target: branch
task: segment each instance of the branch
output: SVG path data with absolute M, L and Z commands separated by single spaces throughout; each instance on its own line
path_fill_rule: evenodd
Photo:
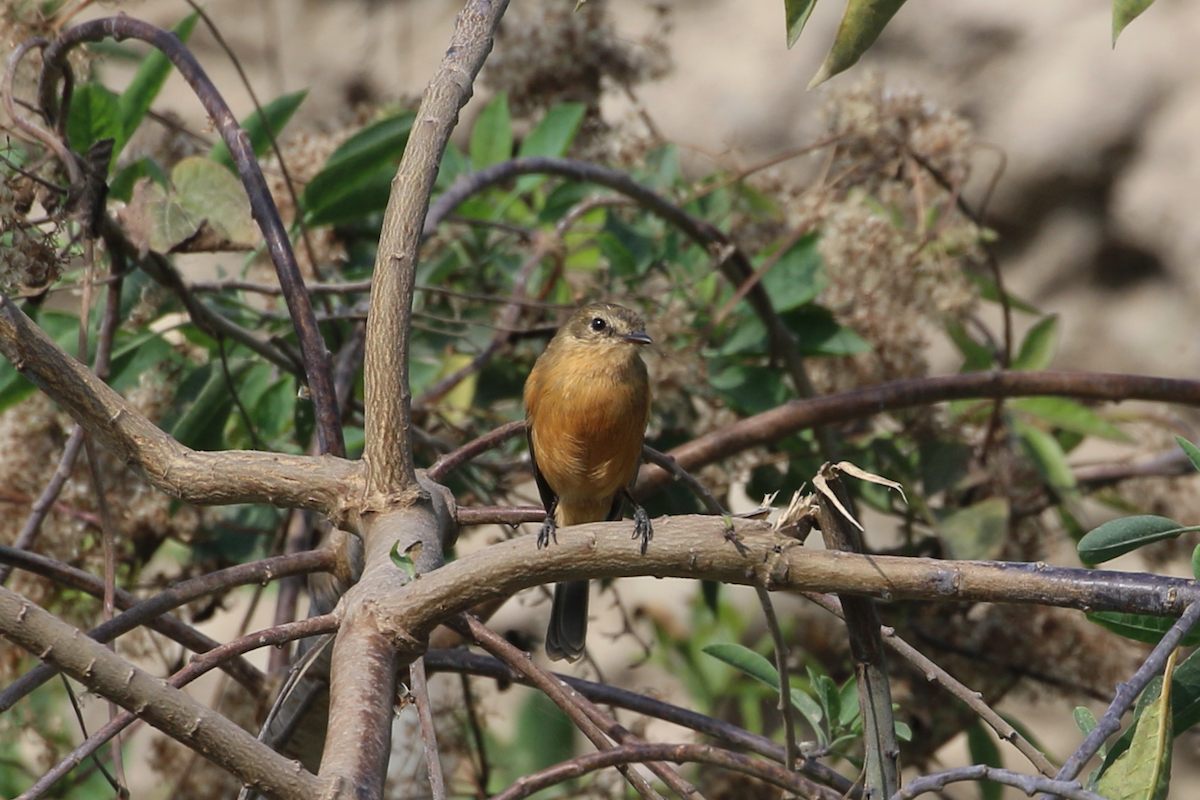
M 143 601 L 121 589 L 116 590 L 114 602 L 126 612 L 87 632 L 90 638 L 104 644 L 141 625 L 146 625 L 197 652 L 207 652 L 220 645 L 166 613 L 198 598 L 234 586 L 265 582 L 290 575 L 301 575 L 334 568 L 335 556 L 331 551 L 321 550 L 270 558 L 213 572 L 177 584 Z M 0 559 L 98 597 L 104 595 L 104 582 L 85 572 L 42 556 L 0 546 Z M 0 714 L 54 675 L 54 669 L 43 664 L 29 671 L 0 692 Z M 248 663 L 239 661 L 231 663 L 230 673 L 253 694 L 265 692 L 262 675 Z
M 326 788 L 316 777 L 276 753 L 222 715 L 207 708 L 172 686 L 133 666 L 100 644 L 14 592 L 0 587 L 0 633 L 39 658 L 138 716 L 232 773 L 266 796 L 281 798 L 325 796 Z
M 284 294 L 300 344 L 323 452 L 344 457 L 345 451 L 327 352 L 287 234 L 251 145 L 248 134 L 241 129 L 225 101 L 194 57 L 173 33 L 124 15 L 88 21 L 65 31 L 44 52 L 39 93 L 43 108 L 52 111 L 55 104 L 51 100 L 58 76 L 71 49 L 85 42 L 98 41 L 111 37 L 118 41 L 133 37 L 151 44 L 167 57 L 193 89 L 210 119 L 221 133 L 246 188 L 252 215 L 261 229 Z
M 1097 401 L 1143 400 L 1200 406 L 1200 381 L 1113 373 L 992 371 L 903 380 L 812 399 L 792 401 L 681 445 L 669 452 L 685 470 L 694 470 L 755 446 L 768 445 L 798 430 L 865 417 L 870 415 L 953 400 L 1034 396 L 1060 396 Z M 672 479 L 665 470 L 650 466 L 640 474 L 634 495 L 644 497 L 665 487 Z
M 303 508 L 323 512 L 339 526 L 356 524 L 354 502 L 361 494 L 362 464 L 330 456 L 310 457 L 249 451 L 202 452 L 189 449 L 159 429 L 90 371 L 58 347 L 50 338 L 4 295 L 0 294 L 0 350 L 26 378 L 39 387 L 124 462 L 140 469 L 151 483 L 171 496 L 193 504 L 267 503 L 279 507 Z
M 725 520 L 708 516 L 676 516 L 655 520 L 656 535 L 643 556 L 629 540 L 630 522 L 605 522 L 569 527 L 554 546 L 538 551 L 532 535 L 503 541 L 458 559 L 377 600 L 377 622 L 394 640 L 410 647 L 424 640 L 435 625 L 475 605 L 545 583 L 641 575 L 701 579 L 787 590 L 857 594 L 888 600 L 917 600 L 1032 603 L 1090 610 L 1116 610 L 1164 616 L 1179 616 L 1200 594 L 1196 581 L 1145 574 L 1055 567 L 1037 563 L 955 561 L 891 556 L 872 556 L 808 549 L 793 539 L 770 532 L 767 524 L 733 519 L 736 542 L 727 540 Z
M 1045 776 L 1053 778 L 1055 770 L 1044 754 L 1036 748 L 1018 731 L 982 700 L 980 694 L 970 689 L 899 636 L 892 627 L 884 626 L 881 630 L 885 644 L 902 657 L 909 661 L 929 681 L 936 681 L 951 694 L 966 705 L 991 727 L 1001 739 L 1010 743 L 1020 752 Z M 836 597 L 806 592 L 807 598 L 836 616 L 842 617 L 841 605 Z
M 231 659 L 240 657 L 251 650 L 267 646 L 279 646 L 298 639 L 330 632 L 336 628 L 336 619 L 330 614 L 274 627 L 245 636 L 194 657 L 189 665 L 172 676 L 168 682 L 172 687 L 181 688 Z M 124 711 L 88 738 L 17 798 L 17 800 L 35 800 L 43 795 L 58 781 L 96 750 L 131 724 L 136 717 L 128 711 Z
M 751 751 L 782 764 L 786 757 L 785 749 L 768 738 L 750 732 L 722 720 L 711 717 L 634 692 L 572 676 L 552 673 L 557 678 L 593 702 L 615 706 L 680 725 L 724 742 L 734 747 Z M 429 671 L 453 671 L 491 677 L 502 683 L 513 682 L 532 685 L 529 678 L 496 659 L 456 649 L 452 650 L 430 650 L 424 657 Z M 859 794 L 850 780 L 818 761 L 801 756 L 797 766 L 798 770 L 811 778 L 835 789 L 840 796 L 857 798 Z
M 526 157 L 503 162 L 461 177 L 437 199 L 427 215 L 423 236 L 431 236 L 438 224 L 469 196 L 487 187 L 524 174 L 552 174 L 580 182 L 592 182 L 617 191 L 674 226 L 696 243 L 718 257 L 720 271 L 735 289 L 748 285 L 746 299 L 767 328 L 773 354 L 781 358 L 799 396 L 811 397 L 814 393 L 795 338 L 774 309 L 770 297 L 760 282 L 748 283 L 755 271 L 748 257 L 726 234 L 705 220 L 690 214 L 680 206 L 635 181 L 625 172 L 591 163 L 560 158 Z M 823 437 L 822 446 L 828 449 L 834 445 L 829 438 Z M 836 461 L 834 452 L 826 452 L 827 460 Z
M 421 231 L 444 149 L 458 118 L 458 112 L 472 95 L 474 80 L 492 47 L 494 35 L 508 0 L 469 0 L 457 19 L 455 29 L 440 68 L 426 88 L 392 188 L 383 223 L 374 272 L 364 363 L 365 433 L 364 459 L 368 464 L 368 493 L 386 508 L 395 496 L 417 491 L 409 429 L 411 425 L 411 392 L 408 373 L 410 322 Z
M 677 763 L 698 762 L 753 776 L 765 783 L 798 793 L 801 797 L 819 800 L 840 800 L 840 795 L 810 782 L 802 776 L 788 771 L 784 768 L 710 745 L 641 743 L 634 745 L 626 745 L 579 757 L 519 779 L 505 791 L 493 796 L 492 800 L 521 800 L 543 789 L 603 768 L 625 764 L 653 761 L 669 761 Z
M 1193 602 L 1186 611 L 1163 637 L 1129 681 L 1119 684 L 1114 698 L 1109 707 L 1085 740 L 1064 764 L 1056 776 L 1056 780 L 1069 781 L 1076 777 L 1090 758 L 1097 753 L 1107 738 L 1119 729 L 1121 718 L 1133 705 L 1137 698 L 1154 677 L 1162 672 L 1169 656 L 1200 619 L 1200 603 Z
M 580 694 L 546 670 L 534 664 L 528 655 L 488 628 L 468 613 L 451 624 L 458 631 L 523 675 L 533 685 L 547 695 L 591 742 L 600 752 L 610 748 L 609 737 L 620 743 L 627 744 L 632 734 L 606 715 Z M 668 785 L 673 787 L 685 799 L 697 793 L 693 787 L 685 786 L 681 777 L 661 762 L 648 762 L 647 767 Z M 628 783 L 644 798 L 661 798 L 644 777 L 623 763 L 617 767 Z
M 1019 788 L 1029 797 L 1038 791 L 1069 800 L 1106 800 L 1106 798 L 1082 788 L 1078 782 L 1054 780 L 1037 775 L 1029 775 L 981 765 L 976 765 L 945 770 L 916 778 L 903 789 L 895 793 L 889 800 L 910 800 L 922 794 L 941 791 L 945 786 L 955 782 L 988 780 Z

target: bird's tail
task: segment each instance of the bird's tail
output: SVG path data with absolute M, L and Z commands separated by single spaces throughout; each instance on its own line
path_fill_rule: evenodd
M 545 650 L 550 659 L 575 661 L 582 655 L 585 647 L 588 618 L 589 592 L 589 582 L 584 580 L 556 584 L 554 593 L 549 626 L 546 637 Z

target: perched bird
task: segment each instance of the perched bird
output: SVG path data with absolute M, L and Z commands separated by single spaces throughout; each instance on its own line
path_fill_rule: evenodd
M 651 342 L 641 316 L 619 305 L 600 303 L 581 307 L 555 335 L 527 378 L 524 389 L 528 438 L 534 474 L 548 516 L 538 535 L 539 549 L 556 539 L 556 527 L 621 519 L 624 499 L 634 507 L 634 538 L 641 538 L 643 553 L 652 534 L 649 516 L 633 500 L 628 490 L 637 473 L 650 407 L 649 383 L 646 368 L 638 350 Z M 588 581 L 556 584 L 545 648 L 550 658 L 576 660 L 584 650 L 588 617 Z

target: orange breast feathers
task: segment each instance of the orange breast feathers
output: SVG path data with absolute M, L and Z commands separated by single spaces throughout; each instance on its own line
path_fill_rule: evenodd
M 651 405 L 646 367 L 632 347 L 596 347 L 569 339 L 555 340 L 535 365 L 526 383 L 524 393 L 530 442 L 538 470 L 559 499 L 554 522 L 563 526 L 606 520 L 616 495 L 629 485 L 637 471 Z

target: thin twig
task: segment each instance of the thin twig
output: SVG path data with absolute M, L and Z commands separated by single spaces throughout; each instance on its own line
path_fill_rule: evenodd
M 527 654 L 520 651 L 471 616 L 465 614 L 447 624 L 469 638 L 516 670 L 524 674 L 532 684 L 545 693 L 601 752 L 612 746 L 601 729 L 573 698 L 567 686 L 533 663 Z M 618 769 L 630 784 L 642 797 L 662 799 L 639 773 L 622 764 Z
M 641 762 L 647 763 L 671 761 L 677 763 L 694 762 L 708 764 L 755 777 L 764 783 L 797 793 L 801 797 L 817 800 L 842 800 L 837 793 L 813 783 L 799 774 L 790 772 L 780 767 L 710 745 L 641 743 L 633 745 L 623 745 L 599 752 L 581 756 L 519 779 L 506 790 L 494 796 L 491 800 L 521 800 L 543 789 L 603 768 Z
M 785 760 L 784 765 L 789 771 L 794 771 L 799 758 L 799 748 L 797 743 L 787 658 L 788 651 L 769 592 L 760 586 L 755 586 L 755 590 L 764 613 L 764 617 L 772 639 L 779 684 L 777 707 L 783 719 L 785 736 Z
M 471 688 L 470 675 L 464 671 L 459 673 L 460 685 L 463 696 L 463 704 L 478 761 L 476 765 L 475 781 L 478 795 L 481 800 L 488 794 L 490 781 L 490 764 L 487 754 L 486 743 L 484 735 L 475 706 L 474 694 Z
M 910 800 L 922 794 L 941 791 L 951 783 L 966 781 L 990 781 L 1018 788 L 1030 797 L 1037 792 L 1045 792 L 1052 796 L 1073 800 L 1107 800 L 1101 796 L 1086 790 L 1077 782 L 1050 779 L 1039 775 L 1029 775 L 982 765 L 976 765 L 950 769 L 922 776 L 913 780 L 903 789 L 893 794 L 889 800 Z
M 465 463 L 473 459 L 482 453 L 494 448 L 523 433 L 526 428 L 523 420 L 508 423 L 467 443 L 460 447 L 440 457 L 427 471 L 428 478 L 440 482 L 450 473 Z
M 1090 758 L 1096 754 L 1107 739 L 1120 728 L 1121 718 L 1133 705 L 1137 698 L 1154 677 L 1162 672 L 1169 656 L 1200 619 L 1200 602 L 1193 602 L 1163 637 L 1143 663 L 1129 680 L 1118 685 L 1113 701 L 1090 733 L 1076 750 L 1065 762 L 1055 777 L 1060 781 L 1070 781 L 1076 777 Z
M 43 99 L 49 97 L 70 50 L 78 45 L 111 37 L 118 39 L 134 38 L 147 42 L 162 52 L 190 85 L 223 138 L 245 185 L 253 216 L 261 228 L 288 305 L 302 353 L 323 452 L 342 457 L 345 452 L 325 343 L 316 322 L 310 299 L 303 289 L 303 282 L 288 236 L 245 131 L 241 129 L 227 104 L 196 59 L 173 33 L 136 19 L 122 15 L 88 21 L 66 30 L 45 49 L 39 93 Z
M 934 680 L 971 709 L 993 729 L 1001 739 L 1010 743 L 1036 767 L 1046 777 L 1053 778 L 1056 770 L 1043 753 L 1035 747 L 1001 716 L 983 701 L 979 695 L 960 682 L 938 665 L 896 634 L 895 629 L 884 625 L 881 629 L 885 644 L 916 667 L 927 680 Z M 838 617 L 842 616 L 841 604 L 836 596 L 805 592 L 805 597 Z
M 279 556 L 206 574 L 177 584 L 144 601 L 119 588 L 115 593 L 115 604 L 127 611 L 89 632 L 99 641 L 104 642 L 144 624 L 191 649 L 202 652 L 210 650 L 220 645 L 165 613 L 198 598 L 233 586 L 256 583 L 287 575 L 330 570 L 335 567 L 335 555 L 328 551 L 311 551 L 291 556 Z M 0 559 L 19 567 L 58 581 L 69 587 L 97 596 L 103 596 L 103 582 L 88 573 L 39 555 L 0 546 Z M 36 667 L 0 691 L 0 714 L 54 674 L 54 670 L 45 665 Z M 264 692 L 263 675 L 243 660 L 237 660 L 231 674 L 253 694 Z
M 1144 400 L 1200 406 L 1200 381 L 1114 373 L 991 371 L 901 380 L 806 400 L 794 400 L 775 408 L 741 420 L 718 431 L 700 437 L 669 451 L 684 469 L 692 470 L 753 447 L 777 441 L 782 437 L 813 426 L 859 419 L 876 414 L 953 400 L 1032 396 L 1060 396 L 1084 400 L 1107 401 Z M 667 471 L 651 467 L 641 473 L 634 495 L 646 496 L 668 484 L 671 478 Z
M 730 723 L 652 698 L 643 694 L 580 678 L 553 673 L 557 679 L 564 682 L 593 702 L 622 708 L 684 727 L 726 743 L 730 746 L 750 751 L 782 764 L 786 757 L 785 749 L 768 738 L 745 730 Z M 433 650 L 425 655 L 429 671 L 453 671 L 490 677 L 498 681 L 531 685 L 529 678 L 496 659 L 459 650 Z M 860 794 L 851 781 L 820 762 L 802 756 L 798 770 L 816 781 L 831 787 L 844 797 L 857 798 Z
M 423 658 L 416 658 L 410 666 L 411 690 L 414 698 L 422 732 L 432 800 L 446 800 L 446 785 L 440 759 L 440 755 L 431 707 L 431 701 Z

